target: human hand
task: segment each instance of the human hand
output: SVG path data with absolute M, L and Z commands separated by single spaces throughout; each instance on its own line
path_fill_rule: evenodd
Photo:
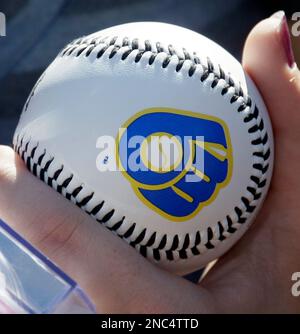
M 245 45 L 243 64 L 246 70 L 255 81 L 265 100 L 272 120 L 275 138 L 275 166 L 273 178 L 268 196 L 256 221 L 243 238 L 228 254 L 221 258 L 204 279 L 197 285 L 164 271 L 153 265 L 142 257 L 133 249 L 60 195 L 29 173 L 18 156 L 8 147 L 0 146 L 0 215 L 4 220 L 53 260 L 85 289 L 95 303 L 99 313 L 171 313 L 256 312 L 300 312 L 300 300 L 290 295 L 292 272 L 300 271 L 299 261 L 300 251 L 300 208 L 298 204 L 300 193 L 300 179 L 298 175 L 300 168 L 300 153 L 296 144 L 300 141 L 300 74 L 283 44 L 286 28 L 281 17 L 273 17 L 259 23 L 250 34 Z

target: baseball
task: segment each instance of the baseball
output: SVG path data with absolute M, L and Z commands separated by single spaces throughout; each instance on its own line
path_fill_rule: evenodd
M 103 225 L 121 238 L 152 262 L 168 270 L 181 275 L 197 270 L 225 253 L 243 236 L 255 218 L 267 193 L 272 173 L 273 157 L 273 139 L 271 125 L 265 105 L 257 89 L 238 61 L 220 46 L 202 35 L 175 25 L 151 22 L 140 22 L 115 26 L 75 40 L 66 45 L 36 83 L 25 105 L 14 136 L 14 149 L 22 158 L 31 172 L 87 213 L 99 224 Z

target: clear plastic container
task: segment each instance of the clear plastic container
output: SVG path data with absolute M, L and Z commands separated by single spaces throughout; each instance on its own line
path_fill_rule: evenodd
M 48 313 L 71 313 L 75 314 L 90 313 L 95 313 L 95 308 L 86 295 L 73 280 L 36 249 L 32 246 L 0 219 L 0 314 L 23 313 L 37 314 Z

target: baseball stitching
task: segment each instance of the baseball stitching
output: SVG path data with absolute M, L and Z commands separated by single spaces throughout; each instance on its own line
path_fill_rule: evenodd
M 155 47 L 147 40 L 142 42 L 136 39 L 123 38 L 120 44 L 118 37 L 98 37 L 92 39 L 88 37 L 77 39 L 69 44 L 59 53 L 58 57 L 89 57 L 96 48 L 101 47 L 97 51 L 96 57 L 100 58 L 106 55 L 108 61 L 118 54 L 122 62 L 131 56 L 136 64 L 147 55 L 149 65 L 165 68 L 170 64 L 171 59 L 177 59 L 176 72 L 185 71 L 188 78 L 200 73 L 199 78 L 201 82 L 209 85 L 223 96 L 230 98 L 225 100 L 236 107 L 236 111 L 244 116 L 243 121 L 247 126 L 253 148 L 253 157 L 252 172 L 244 195 L 240 200 L 240 204 L 221 221 L 216 222 L 215 226 L 192 234 L 186 233 L 182 239 L 180 235 L 169 236 L 155 231 L 146 240 L 147 231 L 146 227 L 135 237 L 136 223 L 127 221 L 124 217 L 116 222 L 112 222 L 115 214 L 115 209 L 104 212 L 105 200 L 94 205 L 92 209 L 86 209 L 94 196 L 94 191 L 83 197 L 81 193 L 86 193 L 85 185 L 81 183 L 74 185 L 72 172 L 65 167 L 36 142 L 28 138 L 26 134 L 16 134 L 14 138 L 14 148 L 24 161 L 31 172 L 57 191 L 73 202 L 98 221 L 138 250 L 143 256 L 153 258 L 157 261 L 166 259 L 170 261 L 189 258 L 203 253 L 210 249 L 214 249 L 219 243 L 227 239 L 238 230 L 240 226 L 246 223 L 248 217 L 255 209 L 263 189 L 267 183 L 266 174 L 269 168 L 270 148 L 268 135 L 258 109 L 249 96 L 245 94 L 240 84 L 236 83 L 231 76 L 225 73 L 220 66 L 216 67 L 207 57 L 206 62 L 201 62 L 196 53 L 190 53 L 182 49 L 183 58 L 170 44 L 167 48 L 156 42 Z M 30 95 L 23 112 L 27 111 L 30 101 L 38 84 L 43 80 L 42 76 Z M 61 167 L 49 173 L 50 164 Z M 165 57 L 163 61 L 157 59 L 159 54 Z M 62 181 L 60 175 L 68 175 Z M 37 155 L 37 151 L 43 152 Z

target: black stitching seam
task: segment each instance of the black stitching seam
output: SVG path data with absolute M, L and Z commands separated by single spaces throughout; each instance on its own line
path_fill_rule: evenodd
M 268 143 L 268 136 L 266 132 L 262 137 L 262 132 L 265 128 L 257 106 L 253 104 L 251 98 L 245 94 L 240 85 L 236 84 L 230 76 L 226 76 L 224 70 L 219 66 L 217 71 L 208 57 L 207 66 L 201 63 L 199 58 L 194 52 L 192 55 L 183 49 L 184 59 L 177 53 L 170 44 L 167 49 L 156 43 L 156 50 L 152 50 L 152 44 L 148 41 L 144 41 L 144 47 L 139 49 L 139 41 L 135 39 L 131 41 L 126 37 L 122 40 L 122 47 L 126 47 L 121 54 L 122 62 L 135 50 L 139 50 L 135 57 L 135 62 L 138 63 L 146 52 L 151 52 L 148 62 L 151 66 L 159 53 L 164 52 L 166 57 L 162 64 L 163 69 L 168 66 L 173 55 L 179 59 L 175 71 L 180 71 L 187 60 L 189 60 L 189 67 L 187 71 L 190 77 L 195 74 L 197 66 L 202 66 L 203 71 L 200 77 L 201 82 L 206 81 L 213 74 L 213 79 L 211 83 L 212 88 L 216 87 L 221 79 L 227 82 L 220 92 L 223 96 L 228 93 L 230 88 L 234 88 L 234 93 L 230 100 L 231 105 L 239 99 L 240 103 L 236 111 L 240 113 L 245 111 L 243 122 L 248 123 L 255 119 L 255 124 L 248 129 L 248 133 L 252 135 L 259 132 L 260 136 L 251 142 L 253 146 L 258 146 L 257 150 L 253 152 L 253 156 L 260 159 L 262 163 L 252 163 L 253 170 L 258 170 L 262 176 L 250 175 L 252 185 L 247 187 L 247 191 L 252 194 L 254 202 L 260 198 L 267 181 L 264 177 L 269 167 L 268 161 L 271 153 Z M 177 258 L 185 259 L 193 255 L 197 255 L 215 247 L 214 243 L 225 240 L 247 221 L 247 217 L 243 217 L 243 213 L 252 213 L 256 207 L 248 198 L 242 197 L 243 210 L 236 206 L 234 210 L 238 218 L 235 224 L 230 216 L 226 216 L 226 223 L 217 222 L 216 227 L 218 231 L 217 240 L 211 227 L 207 227 L 204 247 L 201 252 L 198 247 L 202 243 L 200 231 L 196 232 L 193 244 L 188 233 L 184 236 L 183 246 L 179 250 L 179 236 L 174 234 L 170 249 L 165 249 L 167 242 L 167 235 L 165 234 L 161 237 L 158 246 L 154 248 L 153 244 L 157 242 L 157 232 L 153 232 L 145 244 L 146 227 L 132 241 L 132 237 L 136 227 L 136 223 L 129 224 L 129 228 L 123 233 L 117 232 L 123 225 L 125 217 L 111 226 L 104 225 L 120 237 L 127 240 L 131 246 L 137 248 L 144 257 L 152 257 L 158 261 L 162 259 L 162 252 L 166 252 L 164 257 L 171 261 Z M 97 58 L 101 58 L 110 47 L 112 47 L 108 55 L 108 59 L 112 59 L 121 49 L 121 45 L 115 45 L 117 37 L 110 38 L 106 38 L 89 40 L 85 38 L 78 39 L 68 45 L 60 52 L 59 56 L 63 57 L 72 55 L 88 57 L 97 45 L 103 44 L 103 48 L 97 53 Z M 43 169 L 41 165 L 46 154 L 46 149 L 40 157 L 35 157 L 36 146 L 28 153 L 28 141 L 24 147 L 22 138 L 17 137 L 14 147 L 32 173 L 44 181 L 49 167 L 53 161 L 53 157 L 47 161 Z M 78 202 L 76 197 L 84 187 L 80 186 L 64 196 L 74 200 L 77 206 L 82 208 L 93 198 L 94 192 Z M 47 176 L 47 184 L 51 187 L 65 167 L 63 166 L 55 172 L 53 178 Z M 101 220 L 97 219 L 99 223 L 108 223 L 112 218 L 116 210 L 111 210 L 105 214 Z M 56 190 L 60 193 L 66 188 L 74 176 L 70 175 L 62 184 L 57 186 Z M 89 214 L 94 216 L 102 210 L 104 200 L 89 211 L 84 210 Z M 40 172 L 38 176 L 37 169 L 38 165 Z

